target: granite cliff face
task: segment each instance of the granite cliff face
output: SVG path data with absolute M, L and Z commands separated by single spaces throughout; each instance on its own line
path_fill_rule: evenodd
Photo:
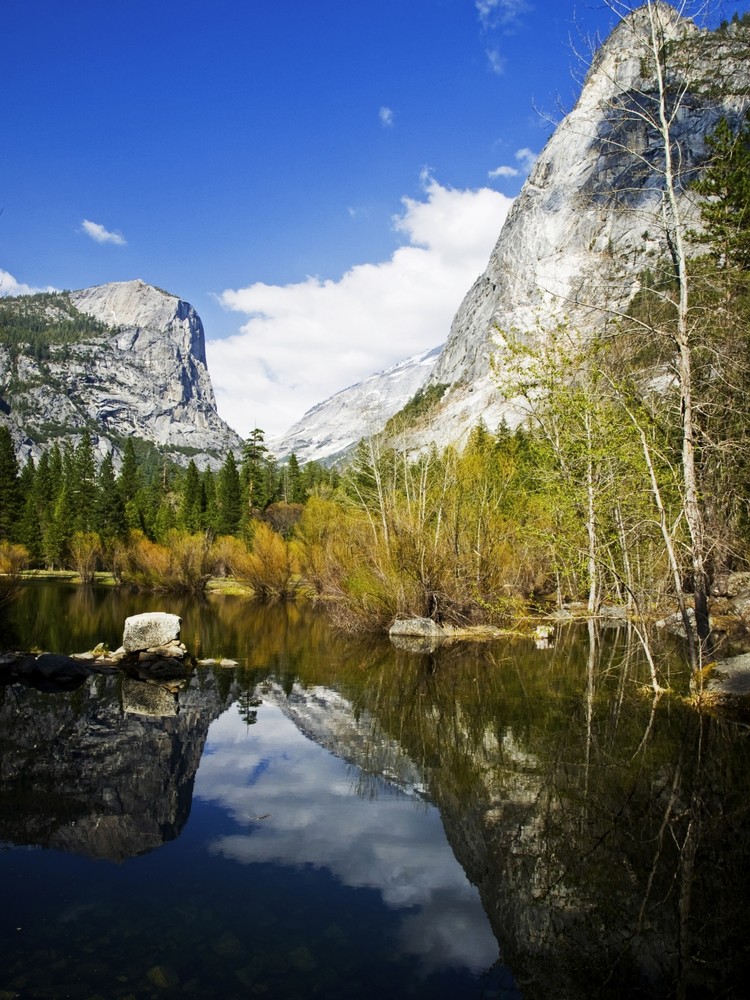
M 648 9 L 641 8 L 621 21 L 594 57 L 577 104 L 552 135 L 508 215 L 486 269 L 466 295 L 455 316 L 445 347 L 428 381 L 449 386 L 427 427 L 415 428 L 403 441 L 412 447 L 463 442 L 480 418 L 492 429 L 505 417 L 512 426 L 520 417 L 498 393 L 491 361 L 501 364 L 502 332 L 538 339 L 562 320 L 585 335 L 601 327 L 636 294 L 644 270 L 669 253 L 662 220 L 664 144 L 654 123 L 658 119 L 656 66 L 649 49 Z M 672 140 L 679 164 L 677 182 L 681 210 L 688 225 L 697 224 L 697 207 L 689 186 L 706 162 L 705 136 L 713 131 L 722 115 L 737 123 L 750 101 L 750 26 L 736 23 L 715 32 L 701 30 L 664 2 L 650 5 L 667 52 Z M 298 438 L 310 439 L 310 448 L 331 430 L 312 418 L 329 404 L 321 404 L 294 429 Z
M 446 346 L 430 379 L 450 385 L 439 421 L 443 441 L 463 440 L 480 415 L 493 428 L 504 416 L 511 424 L 519 418 L 497 392 L 490 359 L 501 365 L 503 333 L 538 339 L 560 321 L 586 334 L 600 328 L 629 302 L 638 289 L 641 273 L 669 253 L 662 220 L 664 144 L 656 126 L 658 94 L 654 62 L 650 54 L 648 12 L 644 7 L 620 22 L 595 57 L 574 110 L 560 124 L 539 157 L 502 230 L 487 267 L 458 308 Z M 736 123 L 748 105 L 750 30 L 738 24 L 722 32 L 704 32 L 663 3 L 653 8 L 665 43 L 670 47 L 668 84 L 674 99 L 667 112 L 674 115 L 670 133 L 679 162 L 678 186 L 680 209 L 687 224 L 698 224 L 696 197 L 689 189 L 707 159 L 705 140 L 723 115 Z
M 43 344 L 23 344 L 23 323 L 18 334 L 21 342 L 0 341 L 0 418 L 7 421 L 22 458 L 29 454 L 38 455 L 53 436 L 78 434 L 86 428 L 96 441 L 100 454 L 117 447 L 124 438 L 132 435 L 153 443 L 184 464 L 193 456 L 199 465 L 218 465 L 228 448 L 239 450 L 241 439 L 219 416 L 206 363 L 203 325 L 191 304 L 138 280 L 112 283 L 78 291 L 43 297 L 43 301 L 17 299 L 19 314 L 37 309 L 28 322 L 47 323 L 54 329 Z M 80 315 L 95 321 L 81 333 Z M 62 335 L 65 324 L 77 326 L 79 333 Z
M 345 457 L 361 439 L 379 432 L 390 417 L 401 409 L 427 381 L 438 359 L 442 348 L 438 347 L 399 363 L 339 392 L 310 410 L 280 438 L 270 441 L 272 451 L 282 460 L 293 452 L 301 463 L 313 460 L 330 464 Z

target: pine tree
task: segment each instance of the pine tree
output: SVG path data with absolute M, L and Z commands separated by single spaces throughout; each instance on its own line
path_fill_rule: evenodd
M 125 505 L 133 501 L 142 485 L 142 479 L 139 470 L 132 439 L 127 438 L 123 452 L 123 460 L 117 483 L 120 494 Z
M 182 482 L 178 521 L 181 527 L 191 533 L 196 533 L 203 530 L 203 518 L 205 510 L 205 497 L 200 476 L 195 462 L 191 459 Z
M 84 432 L 74 452 L 71 468 L 71 478 L 68 484 L 74 509 L 73 530 L 87 533 L 94 530 L 96 501 L 97 472 L 92 440 L 88 433 Z
M 18 528 L 22 507 L 22 500 L 19 481 L 19 469 L 11 436 L 7 427 L 3 425 L 0 429 L 0 540 L 16 540 Z
M 295 453 L 291 453 L 283 472 L 284 496 L 285 503 L 302 503 L 305 497 L 301 478 L 301 473 L 299 463 Z
M 22 508 L 19 525 L 18 539 L 27 549 L 33 563 L 40 562 L 43 556 L 42 540 L 40 527 L 43 523 L 40 506 L 38 499 L 38 473 L 32 456 L 30 456 L 22 471 L 19 479 L 22 501 Z
M 694 189 L 703 199 L 700 207 L 703 224 L 702 240 L 710 244 L 712 255 L 720 266 L 746 271 L 750 269 L 750 112 L 743 127 L 734 131 L 726 119 L 721 119 L 713 134 L 707 138 L 706 143 L 712 153 L 710 162 L 700 179 L 694 185 Z
M 108 453 L 104 458 L 100 467 L 97 480 L 96 501 L 94 515 L 94 521 L 95 529 L 103 540 L 119 538 L 124 539 L 127 534 L 127 526 L 124 503 L 115 476 L 112 455 Z
M 275 490 L 275 485 L 270 489 L 268 472 L 269 458 L 268 449 L 264 442 L 264 432 L 259 428 L 254 428 L 243 447 L 241 462 L 241 482 L 243 490 L 243 507 L 246 512 L 252 509 L 262 510 L 272 501 Z
M 218 522 L 218 513 L 216 495 L 216 483 L 213 471 L 207 467 L 204 471 L 201 478 L 201 488 L 203 512 L 202 529 L 212 533 L 216 533 Z
M 219 534 L 226 535 L 236 534 L 239 528 L 242 509 L 241 497 L 242 491 L 240 479 L 233 452 L 229 451 L 219 473 L 216 487 L 218 516 L 217 530 Z

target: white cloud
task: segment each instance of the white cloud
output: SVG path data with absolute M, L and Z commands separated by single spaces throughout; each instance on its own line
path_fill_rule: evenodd
M 18 281 L 15 277 L 6 270 L 0 269 L 0 297 L 6 297 L 26 295 L 31 295 L 40 292 L 52 292 L 57 290 L 50 285 L 43 288 L 37 288 Z
M 243 435 L 258 423 L 270 437 L 285 431 L 310 408 L 341 389 L 399 361 L 433 347 L 446 339 L 455 310 L 475 279 L 484 269 L 512 200 L 492 189 L 457 190 L 442 186 L 427 173 L 423 175 L 424 199 L 402 198 L 403 210 L 392 222 L 407 241 L 385 262 L 354 266 L 338 280 L 309 277 L 297 283 L 273 285 L 258 282 L 244 288 L 226 290 L 219 299 L 226 308 L 247 314 L 248 319 L 236 335 L 206 343 L 209 365 L 221 415 Z
M 495 49 L 485 51 L 487 56 L 490 69 L 495 75 L 502 75 L 505 71 L 506 65 L 506 61 L 500 54 L 499 50 Z
M 515 158 L 519 166 L 502 165 L 490 171 L 487 176 L 491 179 L 508 178 L 520 177 L 523 174 L 528 174 L 536 161 L 537 155 L 530 149 L 525 147 L 516 151 Z
M 503 165 L 493 170 L 489 171 L 488 176 L 490 179 L 503 178 L 509 178 L 518 177 L 520 173 L 519 169 L 507 165 Z
M 385 127 L 392 127 L 394 123 L 394 113 L 392 109 L 383 105 L 379 110 L 379 117 L 381 124 Z
M 516 24 L 520 19 L 522 15 L 530 11 L 531 5 L 525 0 L 476 0 L 475 5 L 479 15 L 483 28 L 490 28 L 500 25 L 506 26 Z
M 516 160 L 520 163 L 523 169 L 527 172 L 531 170 L 537 158 L 538 154 L 526 147 L 516 151 L 515 156 Z
M 81 226 L 82 230 L 93 240 L 98 243 L 103 244 L 110 243 L 116 245 L 126 245 L 127 240 L 118 232 L 110 231 L 100 224 L 86 219 L 83 219 Z

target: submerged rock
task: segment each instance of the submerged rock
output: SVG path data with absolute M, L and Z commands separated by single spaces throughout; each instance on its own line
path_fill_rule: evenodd
M 442 638 L 446 636 L 445 630 L 432 619 L 421 617 L 416 617 L 408 619 L 401 619 L 394 621 L 389 630 L 389 636 L 406 636 L 428 638 Z
M 750 653 L 740 655 L 717 661 L 706 678 L 702 678 L 702 689 L 700 693 L 703 698 L 712 704 L 743 705 L 750 710 Z

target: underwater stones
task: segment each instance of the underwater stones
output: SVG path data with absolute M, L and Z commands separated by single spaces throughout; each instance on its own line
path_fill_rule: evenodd
M 174 695 L 163 687 L 155 684 L 147 684 L 142 681 L 125 678 L 122 683 L 122 703 L 123 711 L 127 713 L 155 717 L 171 717 L 177 715 L 177 702 Z
M 123 647 L 127 653 L 133 653 L 151 650 L 156 650 L 160 647 L 176 645 L 179 641 L 181 622 L 181 618 L 176 615 L 163 612 L 148 612 L 129 617 L 125 620 L 123 636 Z
M 391 626 L 389 633 L 390 642 L 397 648 L 414 653 L 429 653 L 434 651 L 446 637 L 446 633 L 444 629 L 431 619 L 419 617 L 396 620 Z

